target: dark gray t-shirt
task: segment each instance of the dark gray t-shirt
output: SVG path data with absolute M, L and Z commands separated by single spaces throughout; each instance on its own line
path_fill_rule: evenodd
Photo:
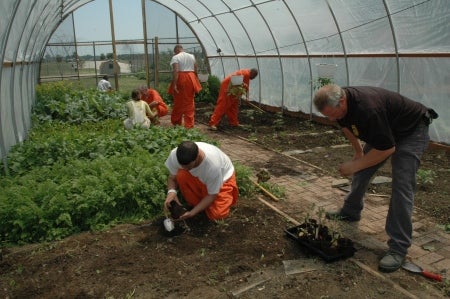
M 381 150 L 385 150 L 391 148 L 402 138 L 411 134 L 418 124 L 423 120 L 424 116 L 427 111 L 427 107 L 400 94 L 382 88 L 362 86 L 360 87 L 342 87 L 347 97 L 348 110 L 346 116 L 338 121 L 341 126 L 347 128 L 359 139 L 369 144 L 376 149 Z

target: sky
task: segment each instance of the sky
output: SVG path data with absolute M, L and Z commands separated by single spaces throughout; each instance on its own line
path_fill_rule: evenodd
M 112 40 L 111 34 L 109 0 L 94 0 L 77 9 L 74 13 L 74 25 L 77 38 L 77 42 L 108 41 Z M 115 40 L 123 40 L 144 39 L 141 0 L 113 0 L 114 26 Z M 175 16 L 173 12 L 162 6 L 151 1 L 146 1 L 147 33 L 148 39 L 155 37 L 175 37 Z M 126 51 L 143 52 L 143 47 L 129 46 L 121 46 L 126 48 L 121 51 Z M 79 47 L 78 51 L 79 55 L 92 54 L 92 48 L 84 47 Z M 102 53 L 112 53 L 111 46 L 100 47 L 96 51 Z M 194 36 L 190 32 L 189 36 Z
M 74 17 L 75 29 L 78 41 L 100 41 L 111 40 L 111 32 L 110 21 L 109 4 L 109 0 L 95 0 L 81 7 L 74 12 Z M 113 0 L 113 6 L 115 35 L 116 39 L 143 39 L 143 34 L 142 21 L 141 0 Z

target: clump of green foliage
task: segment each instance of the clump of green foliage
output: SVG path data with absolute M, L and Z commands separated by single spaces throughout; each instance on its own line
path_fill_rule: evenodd
M 215 101 L 218 97 L 220 89 L 220 85 L 221 83 L 218 77 L 213 75 L 210 75 L 208 78 L 208 82 L 209 90 L 211 97 Z
M 161 215 L 163 210 L 162 206 L 165 198 L 168 173 L 164 163 L 170 151 L 184 140 L 203 141 L 218 145 L 196 129 L 186 129 L 180 126 L 167 128 L 155 125 L 149 129 L 124 130 L 123 126 L 125 97 L 118 94 L 106 94 L 91 90 L 82 90 L 70 84 L 59 82 L 37 86 L 38 99 L 33 113 L 34 125 L 24 142 L 13 147 L 8 153 L 7 168 L 0 171 L 0 245 L 19 244 L 57 240 L 82 231 L 103 229 L 119 223 L 135 223 Z M 236 166 L 237 178 L 242 196 L 251 191 L 248 185 L 249 170 L 242 166 Z
M 286 198 L 286 191 L 284 187 L 270 182 L 260 182 L 258 183 L 276 197 L 280 199 L 282 199 Z
M 85 90 L 69 82 L 63 81 L 55 82 L 36 86 L 36 103 L 34 107 L 34 116 L 36 121 L 61 121 L 67 123 L 97 122 L 103 120 L 111 118 L 126 118 L 126 109 L 124 104 L 127 100 L 117 93 L 104 93 L 93 89 Z
M 215 103 L 218 97 L 219 92 L 220 88 L 220 83 L 219 79 L 215 76 L 211 74 L 208 78 L 207 82 L 201 83 L 202 87 L 202 90 L 196 95 L 195 100 L 197 102 Z
M 236 173 L 236 177 L 237 183 L 239 190 L 239 194 L 249 196 L 254 194 L 257 192 L 257 188 L 255 184 L 252 182 L 251 178 L 252 174 L 252 170 L 238 162 L 235 162 L 234 165 Z
M 423 185 L 433 185 L 434 183 L 434 179 L 436 178 L 436 174 L 433 170 L 419 169 L 417 172 L 417 180 L 418 184 Z
M 312 81 L 313 87 L 316 90 L 322 87 L 323 86 L 334 83 L 332 79 L 330 78 L 323 77 L 319 77 Z

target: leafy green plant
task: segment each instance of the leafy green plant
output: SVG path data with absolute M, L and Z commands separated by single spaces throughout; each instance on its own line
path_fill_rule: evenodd
M 417 180 L 418 184 L 425 185 L 433 185 L 434 183 L 434 179 L 436 178 L 436 174 L 433 170 L 419 169 L 417 172 Z
M 112 118 L 117 118 L 122 119 L 126 118 L 125 100 L 117 93 L 104 93 L 93 89 L 83 90 L 78 86 L 64 81 L 38 85 L 36 88 L 37 101 L 33 111 L 34 120 L 39 122 L 48 121 L 60 121 L 68 123 L 96 122 L 102 120 Z
M 213 75 L 210 75 L 208 78 L 208 83 L 209 91 L 211 98 L 215 101 L 218 97 L 220 89 L 220 85 L 221 83 L 218 77 Z
M 285 123 L 284 122 L 283 114 L 282 112 L 278 112 L 277 111 L 275 120 L 273 122 L 273 128 L 276 130 L 282 130 L 284 126 Z
M 251 169 L 238 162 L 235 162 L 234 165 L 236 173 L 236 179 L 239 190 L 239 194 L 249 196 L 256 193 L 257 189 L 255 185 L 252 181 L 251 179 L 252 171 Z
M 312 237 L 316 240 L 320 240 L 320 233 L 325 230 L 330 237 L 329 242 L 331 248 L 336 247 L 340 244 L 338 244 L 339 239 L 343 238 L 342 229 L 342 223 L 339 221 L 328 221 L 326 217 L 325 209 L 323 207 L 319 207 L 316 211 L 316 206 L 313 202 L 306 212 L 303 223 L 304 227 L 301 227 L 299 233 L 299 237 Z
M 230 85 L 228 89 L 228 93 L 226 94 L 233 96 L 237 98 L 239 98 L 243 96 L 246 96 L 247 92 L 246 85 L 247 84 L 243 83 L 240 85 Z
M 334 83 L 332 82 L 334 81 L 330 78 L 322 77 L 318 77 L 312 81 L 313 87 L 316 90 L 323 86 Z
M 215 98 L 212 97 L 210 92 L 208 83 L 206 81 L 205 83 L 201 83 L 202 87 L 202 89 L 195 97 L 195 101 L 198 102 L 214 103 L 215 102 Z
M 79 125 L 70 125 L 63 123 L 48 123 L 37 126 L 29 135 L 28 139 L 21 144 L 16 145 L 8 154 L 8 164 L 10 175 L 20 175 L 36 167 L 49 166 L 59 162 L 66 163 L 75 159 L 91 160 L 100 157 L 109 157 L 133 154 L 136 148 L 143 148 L 152 153 L 164 153 L 176 146 L 184 139 L 197 140 L 209 140 L 197 130 L 187 130 L 180 126 L 167 128 L 156 126 L 147 129 L 125 130 L 121 120 L 107 120 L 99 123 L 83 123 Z
M 286 197 L 286 191 L 284 187 L 270 182 L 259 182 L 260 185 L 267 190 L 276 197 L 282 199 Z

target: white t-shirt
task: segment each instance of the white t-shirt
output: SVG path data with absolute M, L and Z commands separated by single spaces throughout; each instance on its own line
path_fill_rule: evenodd
M 173 64 L 178 63 L 179 69 L 179 71 L 185 72 L 190 71 L 194 71 L 195 59 L 194 55 L 185 52 L 181 52 L 176 55 L 173 56 L 171 60 L 170 65 L 173 66 Z
M 98 84 L 98 90 L 103 91 L 107 91 L 112 88 L 112 86 L 110 82 L 104 79 L 101 79 Z
M 216 146 L 202 142 L 195 142 L 198 146 L 205 154 L 203 161 L 196 167 L 188 171 L 194 176 L 197 177 L 200 181 L 206 185 L 208 194 L 217 194 L 225 181 L 226 181 L 234 174 L 234 167 L 229 157 Z M 177 147 L 171 151 L 171 152 L 165 163 L 171 175 L 176 175 L 181 166 L 178 162 L 176 155 Z

